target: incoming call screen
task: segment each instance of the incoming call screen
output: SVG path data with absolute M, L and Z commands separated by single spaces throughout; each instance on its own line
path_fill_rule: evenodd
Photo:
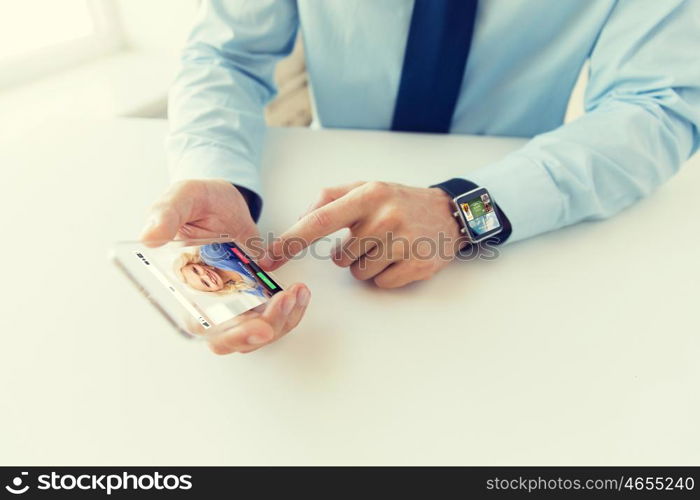
M 491 231 L 498 229 L 500 225 L 498 218 L 494 210 L 493 204 L 488 193 L 475 194 L 475 197 L 460 202 L 460 205 L 466 217 L 470 229 L 477 235 L 482 235 Z

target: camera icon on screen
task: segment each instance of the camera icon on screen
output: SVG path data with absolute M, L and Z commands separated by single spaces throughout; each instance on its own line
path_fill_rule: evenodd
M 17 476 L 13 478 L 10 485 L 6 485 L 5 489 L 9 492 L 17 495 L 25 493 L 29 489 L 29 485 L 22 486 L 23 482 L 23 477 L 28 475 L 28 472 L 21 472 L 20 476 Z

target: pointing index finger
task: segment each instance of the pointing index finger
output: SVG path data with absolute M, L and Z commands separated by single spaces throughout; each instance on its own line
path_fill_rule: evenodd
M 274 242 L 270 250 L 270 256 L 264 260 L 265 267 L 270 270 L 276 269 L 297 254 L 316 241 L 341 229 L 351 226 L 363 218 L 365 210 L 354 190 L 346 195 L 308 213 L 282 234 L 278 240 Z

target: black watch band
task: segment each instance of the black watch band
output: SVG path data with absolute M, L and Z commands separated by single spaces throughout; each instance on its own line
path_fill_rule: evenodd
M 455 198 L 462 194 L 469 192 L 480 187 L 476 184 L 465 179 L 459 178 L 455 178 L 430 186 L 432 188 L 439 188 L 448 194 L 451 198 Z M 501 224 L 502 228 L 501 232 L 485 241 L 494 244 L 502 244 L 508 239 L 512 232 L 512 227 L 510 222 L 506 215 L 500 208 L 497 203 L 494 203 L 495 210 Z

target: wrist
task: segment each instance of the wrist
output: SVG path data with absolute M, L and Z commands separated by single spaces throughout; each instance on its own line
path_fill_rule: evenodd
M 454 206 L 452 198 L 443 190 L 439 188 L 432 187 L 428 189 L 433 193 L 435 201 L 436 213 L 440 214 L 440 217 L 442 221 L 441 226 L 445 236 L 450 242 L 455 242 L 457 251 L 463 247 L 468 243 L 461 232 L 461 227 L 458 220 L 453 216 Z

